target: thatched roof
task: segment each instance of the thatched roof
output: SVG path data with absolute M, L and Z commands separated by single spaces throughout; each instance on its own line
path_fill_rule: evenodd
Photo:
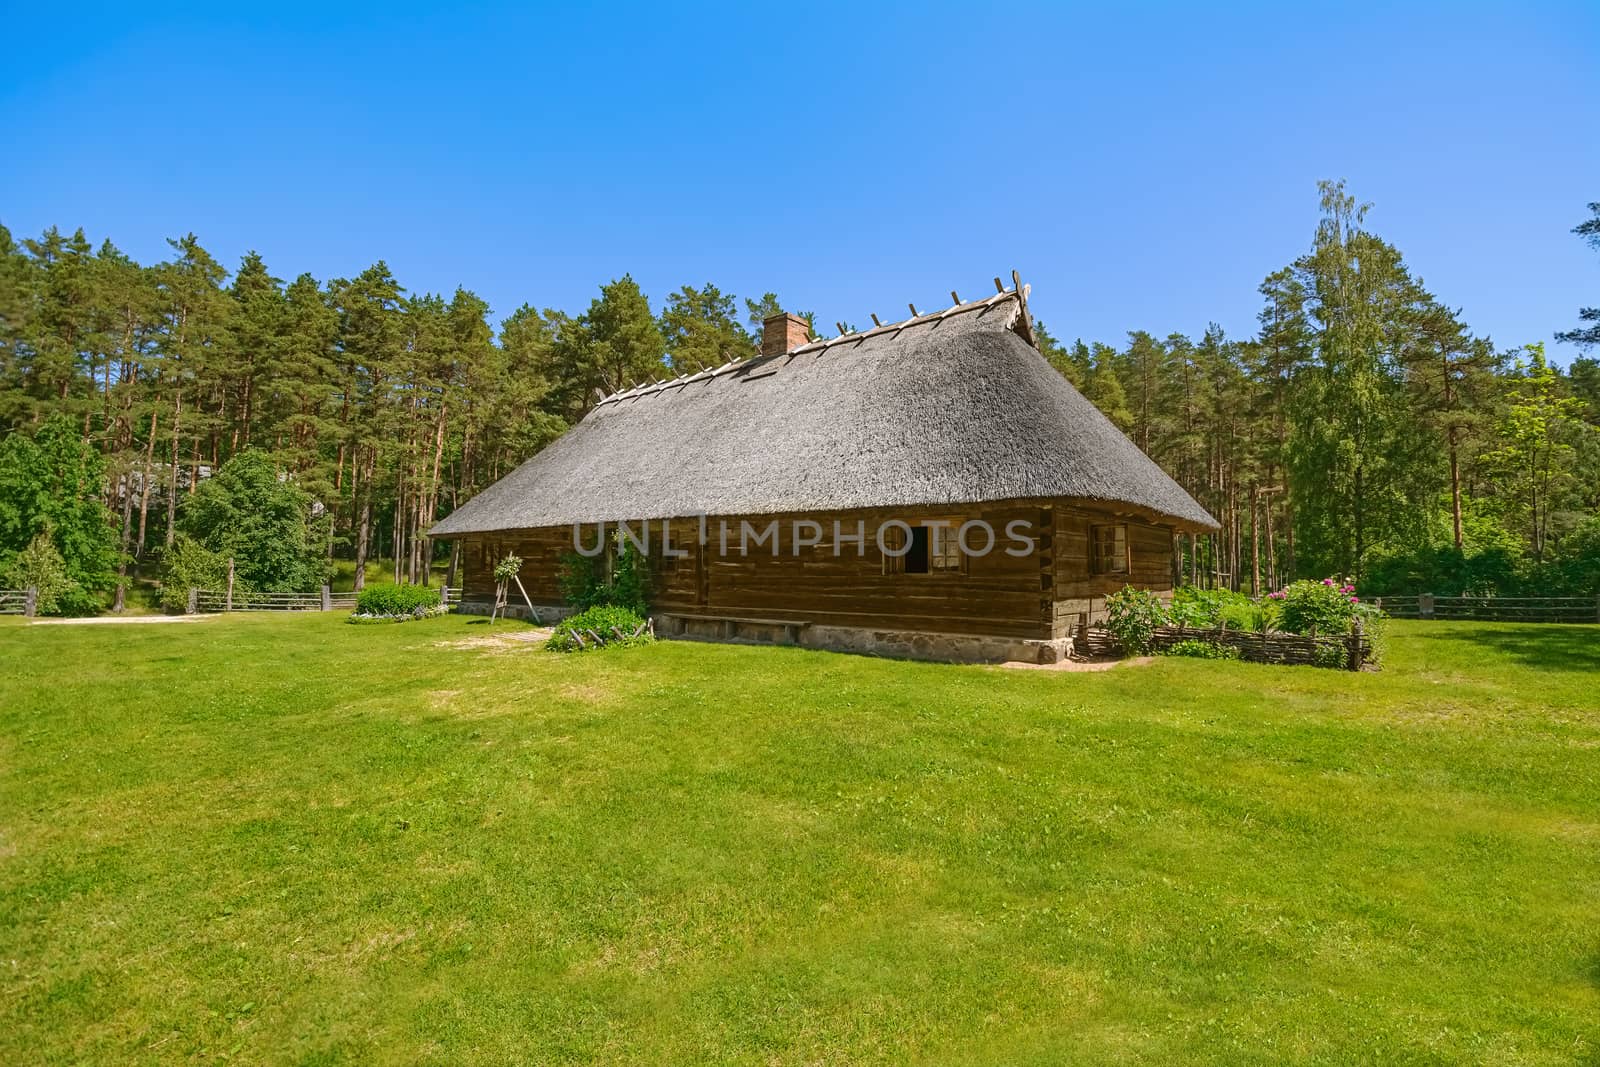
M 649 384 L 610 396 L 560 439 L 432 527 L 433 537 L 581 523 L 694 516 L 764 515 L 869 508 L 1068 498 L 1146 513 L 1189 529 L 1215 529 L 1216 521 L 1044 360 L 1033 345 L 1024 288 L 930 314 L 665 382 Z

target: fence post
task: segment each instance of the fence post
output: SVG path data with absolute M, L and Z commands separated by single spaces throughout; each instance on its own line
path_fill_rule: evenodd
M 225 604 L 225 612 L 231 612 L 233 608 L 233 594 L 235 574 L 234 569 L 234 558 L 230 555 L 228 563 L 227 586 Z
M 441 607 L 447 609 L 449 604 L 449 587 L 441 584 L 440 591 L 440 603 Z
M 1418 612 L 1419 618 L 1427 619 L 1434 617 L 1434 595 L 1430 593 L 1418 595 Z
M 37 596 L 38 592 L 36 586 L 29 586 L 26 590 L 24 604 L 24 616 L 30 618 L 35 616 L 37 608 Z
M 321 611 L 327 612 L 332 610 L 331 595 L 331 590 L 329 585 L 325 584 L 320 588 L 321 600 Z
M 1596 622 L 1600 624 L 1600 595 L 1597 595 L 1596 600 Z
M 1360 617 L 1356 617 L 1352 619 L 1351 631 L 1347 639 L 1349 644 L 1348 657 L 1348 666 L 1351 671 L 1361 671 L 1363 664 L 1363 629 Z
M 190 587 L 188 594 L 186 613 L 192 615 L 197 613 L 198 609 L 198 593 L 199 591 L 197 587 Z

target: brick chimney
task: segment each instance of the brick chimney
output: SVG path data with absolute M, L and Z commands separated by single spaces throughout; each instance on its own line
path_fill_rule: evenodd
M 761 356 L 781 355 L 809 342 L 810 330 L 808 321 L 796 314 L 780 313 L 764 319 L 760 351 Z

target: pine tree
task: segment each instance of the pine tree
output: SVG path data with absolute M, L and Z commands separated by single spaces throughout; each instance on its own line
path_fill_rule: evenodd
M 585 314 L 577 318 L 551 316 L 549 320 L 555 334 L 551 349 L 552 400 L 570 423 L 582 418 L 601 398 L 611 393 L 662 378 L 669 372 L 664 357 L 665 343 L 648 301 L 629 274 L 604 286 Z
M 1122 384 L 1129 392 L 1129 406 L 1132 414 L 1131 437 L 1147 455 L 1157 456 L 1169 427 L 1164 416 L 1164 389 L 1170 378 L 1168 371 L 1168 354 L 1163 346 L 1145 331 L 1130 331 L 1129 346 L 1120 359 Z
M 1558 341 L 1577 345 L 1584 349 L 1600 345 L 1600 307 L 1584 307 L 1579 310 L 1579 321 L 1585 324 L 1572 330 L 1559 332 L 1555 335 Z M 1588 206 L 1592 216 L 1578 225 L 1572 231 L 1592 247 L 1600 251 L 1600 202 L 1591 202 Z
M 280 366 L 282 357 L 279 350 L 285 338 L 285 299 L 280 280 L 271 276 L 258 252 L 250 251 L 244 258 L 229 291 L 234 303 L 223 372 L 234 416 L 229 432 L 228 454 L 252 445 L 252 424 L 257 414 L 256 379 L 262 368 Z
M 328 448 L 340 438 L 340 426 L 334 404 L 339 376 L 337 360 L 341 318 L 327 295 L 311 274 L 301 274 L 285 289 L 278 342 L 267 349 L 268 360 L 262 376 L 266 386 L 254 408 L 261 412 L 266 427 L 270 427 L 270 451 L 279 467 L 289 473 L 314 498 L 330 509 L 338 503 L 336 481 L 340 468 Z
M 1134 417 L 1128 405 L 1126 394 L 1116 372 L 1116 351 L 1109 346 L 1097 343 L 1091 347 L 1091 369 L 1084 395 L 1122 431 L 1127 432 L 1132 426 Z
M 1470 439 L 1481 431 L 1488 415 L 1499 358 L 1489 342 L 1472 337 L 1455 313 L 1423 294 L 1417 301 L 1414 336 L 1401 352 L 1400 361 L 1412 407 L 1420 424 L 1436 435 L 1447 459 L 1452 537 L 1457 552 L 1464 546 L 1462 476 L 1464 452 Z
M 1074 353 L 1070 351 L 1056 338 L 1050 332 L 1041 320 L 1035 319 L 1033 323 L 1033 330 L 1036 346 L 1048 362 L 1071 383 L 1081 391 L 1085 383 L 1081 367 L 1074 357 Z M 1082 347 L 1081 340 L 1077 347 Z
M 679 375 L 720 366 L 732 360 L 748 358 L 756 353 L 756 345 L 736 321 L 736 303 L 732 295 L 722 293 L 715 285 L 708 283 L 701 289 L 686 285 L 669 296 L 660 317 L 659 326 L 672 370 Z
M 373 544 L 374 514 L 381 478 L 386 480 L 396 444 L 388 433 L 394 423 L 395 386 L 401 362 L 405 328 L 401 308 L 402 289 L 382 260 L 352 280 L 337 280 L 329 285 L 333 305 L 339 314 L 339 336 L 337 361 L 340 440 L 337 453 L 335 487 L 349 500 L 355 541 L 354 581 L 357 591 L 364 587 L 366 564 Z
M 33 302 L 18 367 L 22 392 L 28 401 L 27 421 L 36 424 L 54 413 L 78 414 L 83 405 L 79 401 L 88 395 L 94 369 L 87 353 L 92 346 L 93 250 L 81 228 L 66 238 L 53 226 L 39 239 L 24 242 L 35 263 Z
M 171 408 L 166 421 L 170 447 L 167 460 L 165 544 L 170 547 L 175 531 L 174 523 L 184 461 L 188 460 L 187 487 L 192 492 L 199 480 L 201 439 L 219 432 L 219 423 L 208 404 L 220 402 L 218 353 L 230 324 L 231 303 L 221 288 L 227 272 L 201 246 L 193 234 L 167 242 L 176 254 L 173 259 L 154 268 L 160 303 L 159 387 Z

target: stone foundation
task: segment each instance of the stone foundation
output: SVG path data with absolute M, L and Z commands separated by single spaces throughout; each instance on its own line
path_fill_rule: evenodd
M 490 615 L 493 605 L 493 599 L 475 599 L 469 600 L 464 598 L 454 609 L 460 614 L 486 616 Z M 564 605 L 535 604 L 542 625 L 549 625 L 571 614 L 573 610 Z M 527 606 L 519 600 L 509 601 L 501 616 L 531 621 Z
M 660 613 L 654 616 L 657 636 L 670 639 L 701 640 L 732 643 L 785 645 L 896 658 L 950 662 L 991 663 L 1014 661 L 1038 664 L 1061 663 L 1071 655 L 1074 639 L 1067 637 L 1050 640 L 1009 637 L 819 625 L 802 622 Z

